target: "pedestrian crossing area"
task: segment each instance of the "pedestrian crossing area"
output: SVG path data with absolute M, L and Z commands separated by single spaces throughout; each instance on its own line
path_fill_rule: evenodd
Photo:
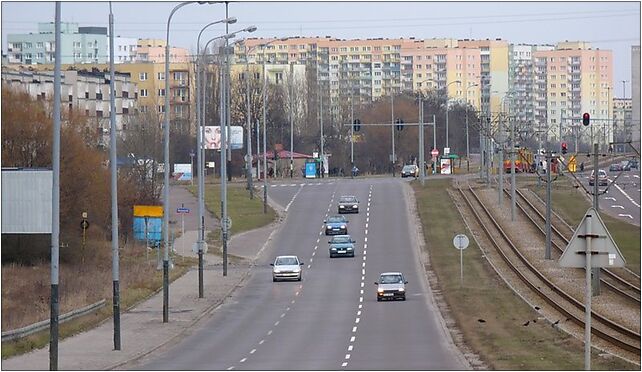
M 272 184 L 269 186 L 273 188 L 276 187 L 292 187 L 313 186 L 332 185 L 336 182 L 306 182 L 304 183 L 288 183 L 276 184 Z

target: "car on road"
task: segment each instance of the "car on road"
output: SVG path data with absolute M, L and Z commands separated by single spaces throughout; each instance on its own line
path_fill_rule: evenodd
M 343 235 L 347 234 L 347 223 L 349 222 L 344 216 L 338 215 L 328 217 L 328 219 L 324 221 L 325 225 L 325 235 Z
M 405 285 L 408 283 L 401 272 L 385 272 L 380 274 L 379 280 L 374 283 L 377 287 L 377 301 L 392 299 L 393 300 L 399 299 L 405 302 L 406 296 Z
M 630 168 L 635 169 L 639 169 L 639 164 L 637 159 L 633 159 L 629 161 L 629 164 Z
M 629 161 L 627 160 L 623 160 L 625 161 L 621 161 L 620 165 L 621 165 L 623 171 L 631 171 L 631 166 Z
M 419 170 L 418 166 L 410 164 L 411 165 L 406 165 L 402 168 L 401 175 L 402 178 L 409 177 L 415 177 L 415 178 L 419 176 Z
M 622 164 L 618 163 L 614 163 L 609 166 L 609 171 L 612 172 L 618 172 L 623 170 L 623 168 Z
M 293 279 L 298 281 L 302 281 L 302 267 L 304 263 L 300 261 L 296 255 L 285 255 L 281 256 L 276 256 L 274 263 L 269 265 L 273 266 L 272 273 L 273 282 L 283 279 L 285 280 L 289 279 Z
M 598 172 L 598 186 L 608 186 L 608 182 L 607 175 L 606 171 L 599 169 Z M 595 171 L 592 171 L 590 176 L 589 179 L 589 186 L 594 186 L 595 182 Z
M 338 203 L 338 214 L 345 213 L 359 213 L 359 203 L 358 199 L 354 196 L 341 196 Z
M 329 246 L 329 252 L 330 258 L 337 256 L 346 256 L 355 257 L 355 248 L 354 244 L 355 242 L 350 235 L 336 235 L 328 242 Z

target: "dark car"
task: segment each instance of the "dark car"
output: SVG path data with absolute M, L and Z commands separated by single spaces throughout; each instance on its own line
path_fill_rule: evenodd
M 629 161 L 629 164 L 630 168 L 635 169 L 639 169 L 639 164 L 637 159 L 633 159 Z
M 343 235 L 347 234 L 347 226 L 348 220 L 343 216 L 330 216 L 325 222 L 324 220 L 325 226 L 325 235 L 337 235 L 335 234 Z
M 415 165 L 409 164 L 411 165 L 406 165 L 402 168 L 401 175 L 402 178 L 409 177 L 418 177 L 419 175 L 419 168 Z
M 338 256 L 346 256 L 355 257 L 355 248 L 354 244 L 355 242 L 350 235 L 337 235 L 332 238 L 329 242 L 329 254 L 331 258 Z
M 345 213 L 359 213 L 359 203 L 358 199 L 354 196 L 341 196 L 338 203 L 338 214 Z
M 609 171 L 614 172 L 618 172 L 623 170 L 623 166 L 619 163 L 613 163 L 615 164 L 611 164 L 609 168 Z
M 392 300 L 399 299 L 405 302 L 406 298 L 405 284 L 408 283 L 401 272 L 385 272 L 380 274 L 379 281 L 374 283 L 377 287 L 377 301 L 392 299 Z

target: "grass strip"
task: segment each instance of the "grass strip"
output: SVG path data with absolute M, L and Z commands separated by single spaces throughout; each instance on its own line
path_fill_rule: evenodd
M 551 198 L 554 211 L 560 215 L 564 220 L 572 226 L 578 226 L 587 210 L 591 205 L 588 200 L 584 197 L 585 191 L 581 188 L 575 188 L 570 180 L 566 178 L 559 178 L 556 182 L 552 183 Z M 640 233 L 640 227 L 628 223 L 613 217 L 606 213 L 601 212 L 600 216 L 606 225 L 611 235 L 615 241 L 620 251 L 625 258 L 627 267 L 638 274 L 640 274 L 640 254 L 641 250 Z M 546 200 L 546 188 L 544 183 L 539 188 L 534 181 L 523 184 L 536 193 L 542 200 Z
M 248 198 L 249 193 L 245 188 L 245 184 L 228 184 L 227 191 L 227 215 L 232 219 L 232 226 L 230 230 L 230 236 L 265 226 L 273 222 L 277 216 L 275 211 L 268 205 L 267 208 L 267 213 L 263 213 L 263 200 L 256 195 L 253 199 Z M 220 185 L 216 184 L 206 184 L 205 201 L 206 209 L 212 213 L 219 219 L 221 214 L 221 192 Z M 220 245 L 221 237 L 221 229 L 217 229 L 208 235 L 211 238 Z M 197 190 L 196 186 L 191 186 L 187 188 L 192 194 L 197 195 Z
M 483 256 L 447 191 L 450 186 L 450 180 L 431 180 L 423 187 L 416 181 L 412 182 L 426 242 L 425 248 L 430 257 L 431 267 L 439 281 L 439 287 L 457 325 L 468 345 L 492 370 L 583 370 L 583 344 L 577 339 L 551 327 L 550 323 L 538 318 L 538 313 L 513 292 L 494 271 Z M 602 358 L 594 351 L 592 357 L 592 368 L 599 370 L 639 370 L 635 366 L 616 358 Z M 458 233 L 464 233 L 470 237 L 470 244 L 463 254 L 464 275 L 462 286 L 460 280 L 459 251 L 453 247 L 452 238 Z
M 105 306 L 93 313 L 59 324 L 59 340 L 61 340 L 94 328 L 113 316 L 113 302 L 111 297 L 106 302 Z M 162 288 L 162 270 L 157 270 L 153 275 L 144 281 L 137 283 L 126 288 L 121 288 L 120 296 L 121 306 L 121 311 L 123 312 L 135 305 L 149 298 Z M 49 344 L 50 332 L 48 327 L 47 329 L 19 339 L 11 341 L 2 342 L 1 353 L 2 360 L 4 359 L 23 354 L 33 350 L 43 348 Z M 182 276 L 193 266 L 197 264 L 197 260 L 193 258 L 185 258 L 182 260 L 174 260 L 174 269 L 170 270 L 169 275 L 170 283 Z M 144 256 L 137 257 L 140 265 L 150 264 L 146 260 Z

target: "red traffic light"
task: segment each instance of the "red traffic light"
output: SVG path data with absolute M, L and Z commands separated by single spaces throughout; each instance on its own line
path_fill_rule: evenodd
M 566 154 L 568 150 L 567 144 L 566 142 L 562 142 L 561 144 L 561 148 L 562 154 Z
M 585 126 L 588 126 L 590 123 L 590 114 L 588 113 L 584 113 L 582 118 L 584 127 Z

